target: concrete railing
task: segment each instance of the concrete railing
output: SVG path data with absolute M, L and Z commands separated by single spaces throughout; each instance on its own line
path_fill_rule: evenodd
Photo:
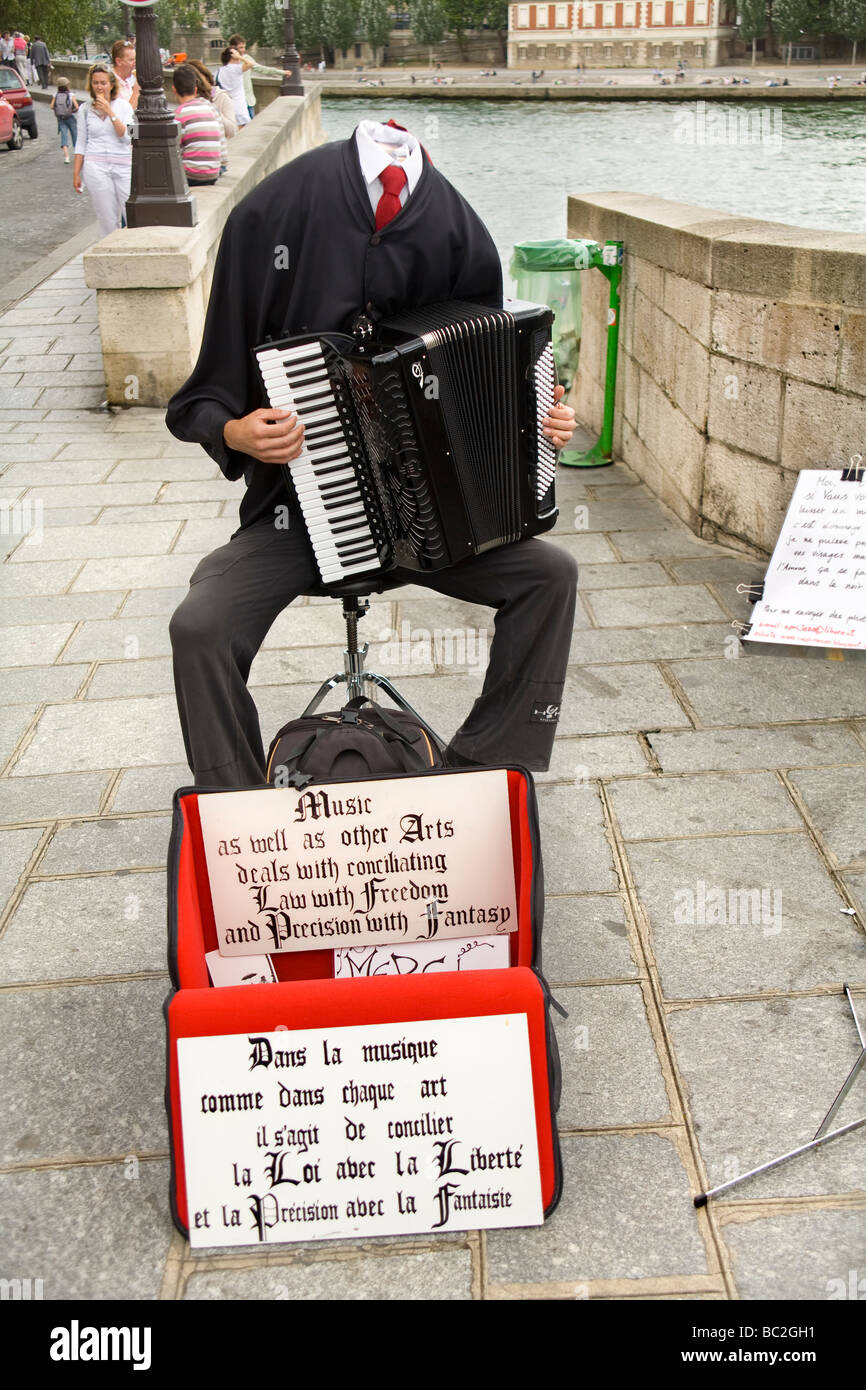
M 198 354 L 218 242 L 229 213 L 262 179 L 300 153 L 324 142 L 318 87 L 312 87 L 303 98 L 280 98 L 229 142 L 229 170 L 214 186 L 195 190 L 198 223 L 194 228 L 153 227 L 116 231 L 92 247 L 84 256 L 85 281 L 96 292 L 108 400 L 113 404 L 163 406 L 189 374 Z
M 866 235 L 815 231 L 745 218 L 636 194 L 603 193 L 569 198 L 568 228 L 570 236 L 623 240 L 625 248 L 615 435 L 615 452 L 696 532 L 767 552 L 773 549 L 799 469 L 845 464 L 855 452 L 866 454 Z M 603 277 L 591 272 L 583 276 L 583 316 L 580 365 L 571 399 L 580 418 L 597 430 L 601 423 L 608 286 Z

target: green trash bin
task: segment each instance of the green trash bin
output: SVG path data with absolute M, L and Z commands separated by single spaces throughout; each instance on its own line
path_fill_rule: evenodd
M 581 271 L 597 267 L 610 283 L 603 423 L 598 440 L 587 451 L 567 450 L 560 454 L 559 463 L 574 467 L 598 467 L 612 463 L 613 421 L 620 310 L 620 286 L 622 270 L 623 242 L 609 241 L 602 245 L 591 240 L 563 238 L 555 240 L 529 241 L 515 245 L 510 270 L 516 282 L 518 298 L 546 304 L 554 311 L 553 350 L 558 380 L 569 390 L 578 367 L 581 335 Z

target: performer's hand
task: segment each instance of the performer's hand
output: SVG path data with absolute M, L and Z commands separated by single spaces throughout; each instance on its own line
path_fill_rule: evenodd
M 303 448 L 304 428 L 298 421 L 296 413 L 289 410 L 269 407 L 258 409 L 241 418 L 228 421 L 224 428 L 224 440 L 229 447 L 266 463 L 281 465 L 297 458 Z
M 576 427 L 575 413 L 572 407 L 561 404 L 562 398 L 565 394 L 565 388 L 561 385 L 556 385 L 554 395 L 554 403 L 544 421 L 543 426 L 543 432 L 557 448 L 562 448 L 569 443 Z

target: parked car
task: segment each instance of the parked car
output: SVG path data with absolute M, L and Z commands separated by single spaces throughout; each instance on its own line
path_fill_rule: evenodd
M 30 139 L 36 139 L 38 135 L 35 107 L 26 85 L 16 70 L 0 65 L 0 94 L 14 109 L 21 126 L 27 133 Z
M 19 119 L 10 103 L 0 96 L 0 144 L 5 144 L 10 150 L 21 150 L 23 143 L 23 133 Z

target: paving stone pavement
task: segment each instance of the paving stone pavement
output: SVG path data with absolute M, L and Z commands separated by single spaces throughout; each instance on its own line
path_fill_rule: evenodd
M 538 776 L 546 875 L 545 970 L 569 1017 L 555 1020 L 565 1069 L 560 1119 L 566 1184 L 560 1207 L 543 1228 L 193 1254 L 170 1223 L 163 1093 L 164 865 L 171 791 L 189 780 L 172 694 L 167 622 L 199 557 L 232 532 L 239 495 L 198 448 L 172 440 L 157 409 L 101 410 L 96 307 L 76 260 L 0 318 L 2 520 L 0 786 L 0 999 L 7 1037 L 1 1195 L 5 1232 L 2 1278 L 42 1278 L 46 1298 L 211 1299 L 833 1299 L 866 1277 L 866 1135 L 863 1131 L 695 1211 L 692 1195 L 809 1138 L 857 1056 L 857 1032 L 841 988 L 847 980 L 866 1025 L 866 680 L 858 663 L 740 655 L 729 624 L 741 609 L 735 586 L 763 573 L 761 561 L 695 537 L 623 467 L 559 474 L 560 521 L 550 541 L 576 554 L 582 573 L 566 700 L 550 772 Z M 390 673 L 445 736 L 455 729 L 478 690 L 492 614 L 411 588 L 381 596 L 365 622 L 371 647 L 389 646 Z M 307 599 L 276 622 L 251 674 L 266 740 L 340 663 L 341 625 L 333 607 Z M 839 1116 L 841 1123 L 866 1111 L 863 1073 Z M 461 652 L 434 639 L 447 628 L 466 633 Z

